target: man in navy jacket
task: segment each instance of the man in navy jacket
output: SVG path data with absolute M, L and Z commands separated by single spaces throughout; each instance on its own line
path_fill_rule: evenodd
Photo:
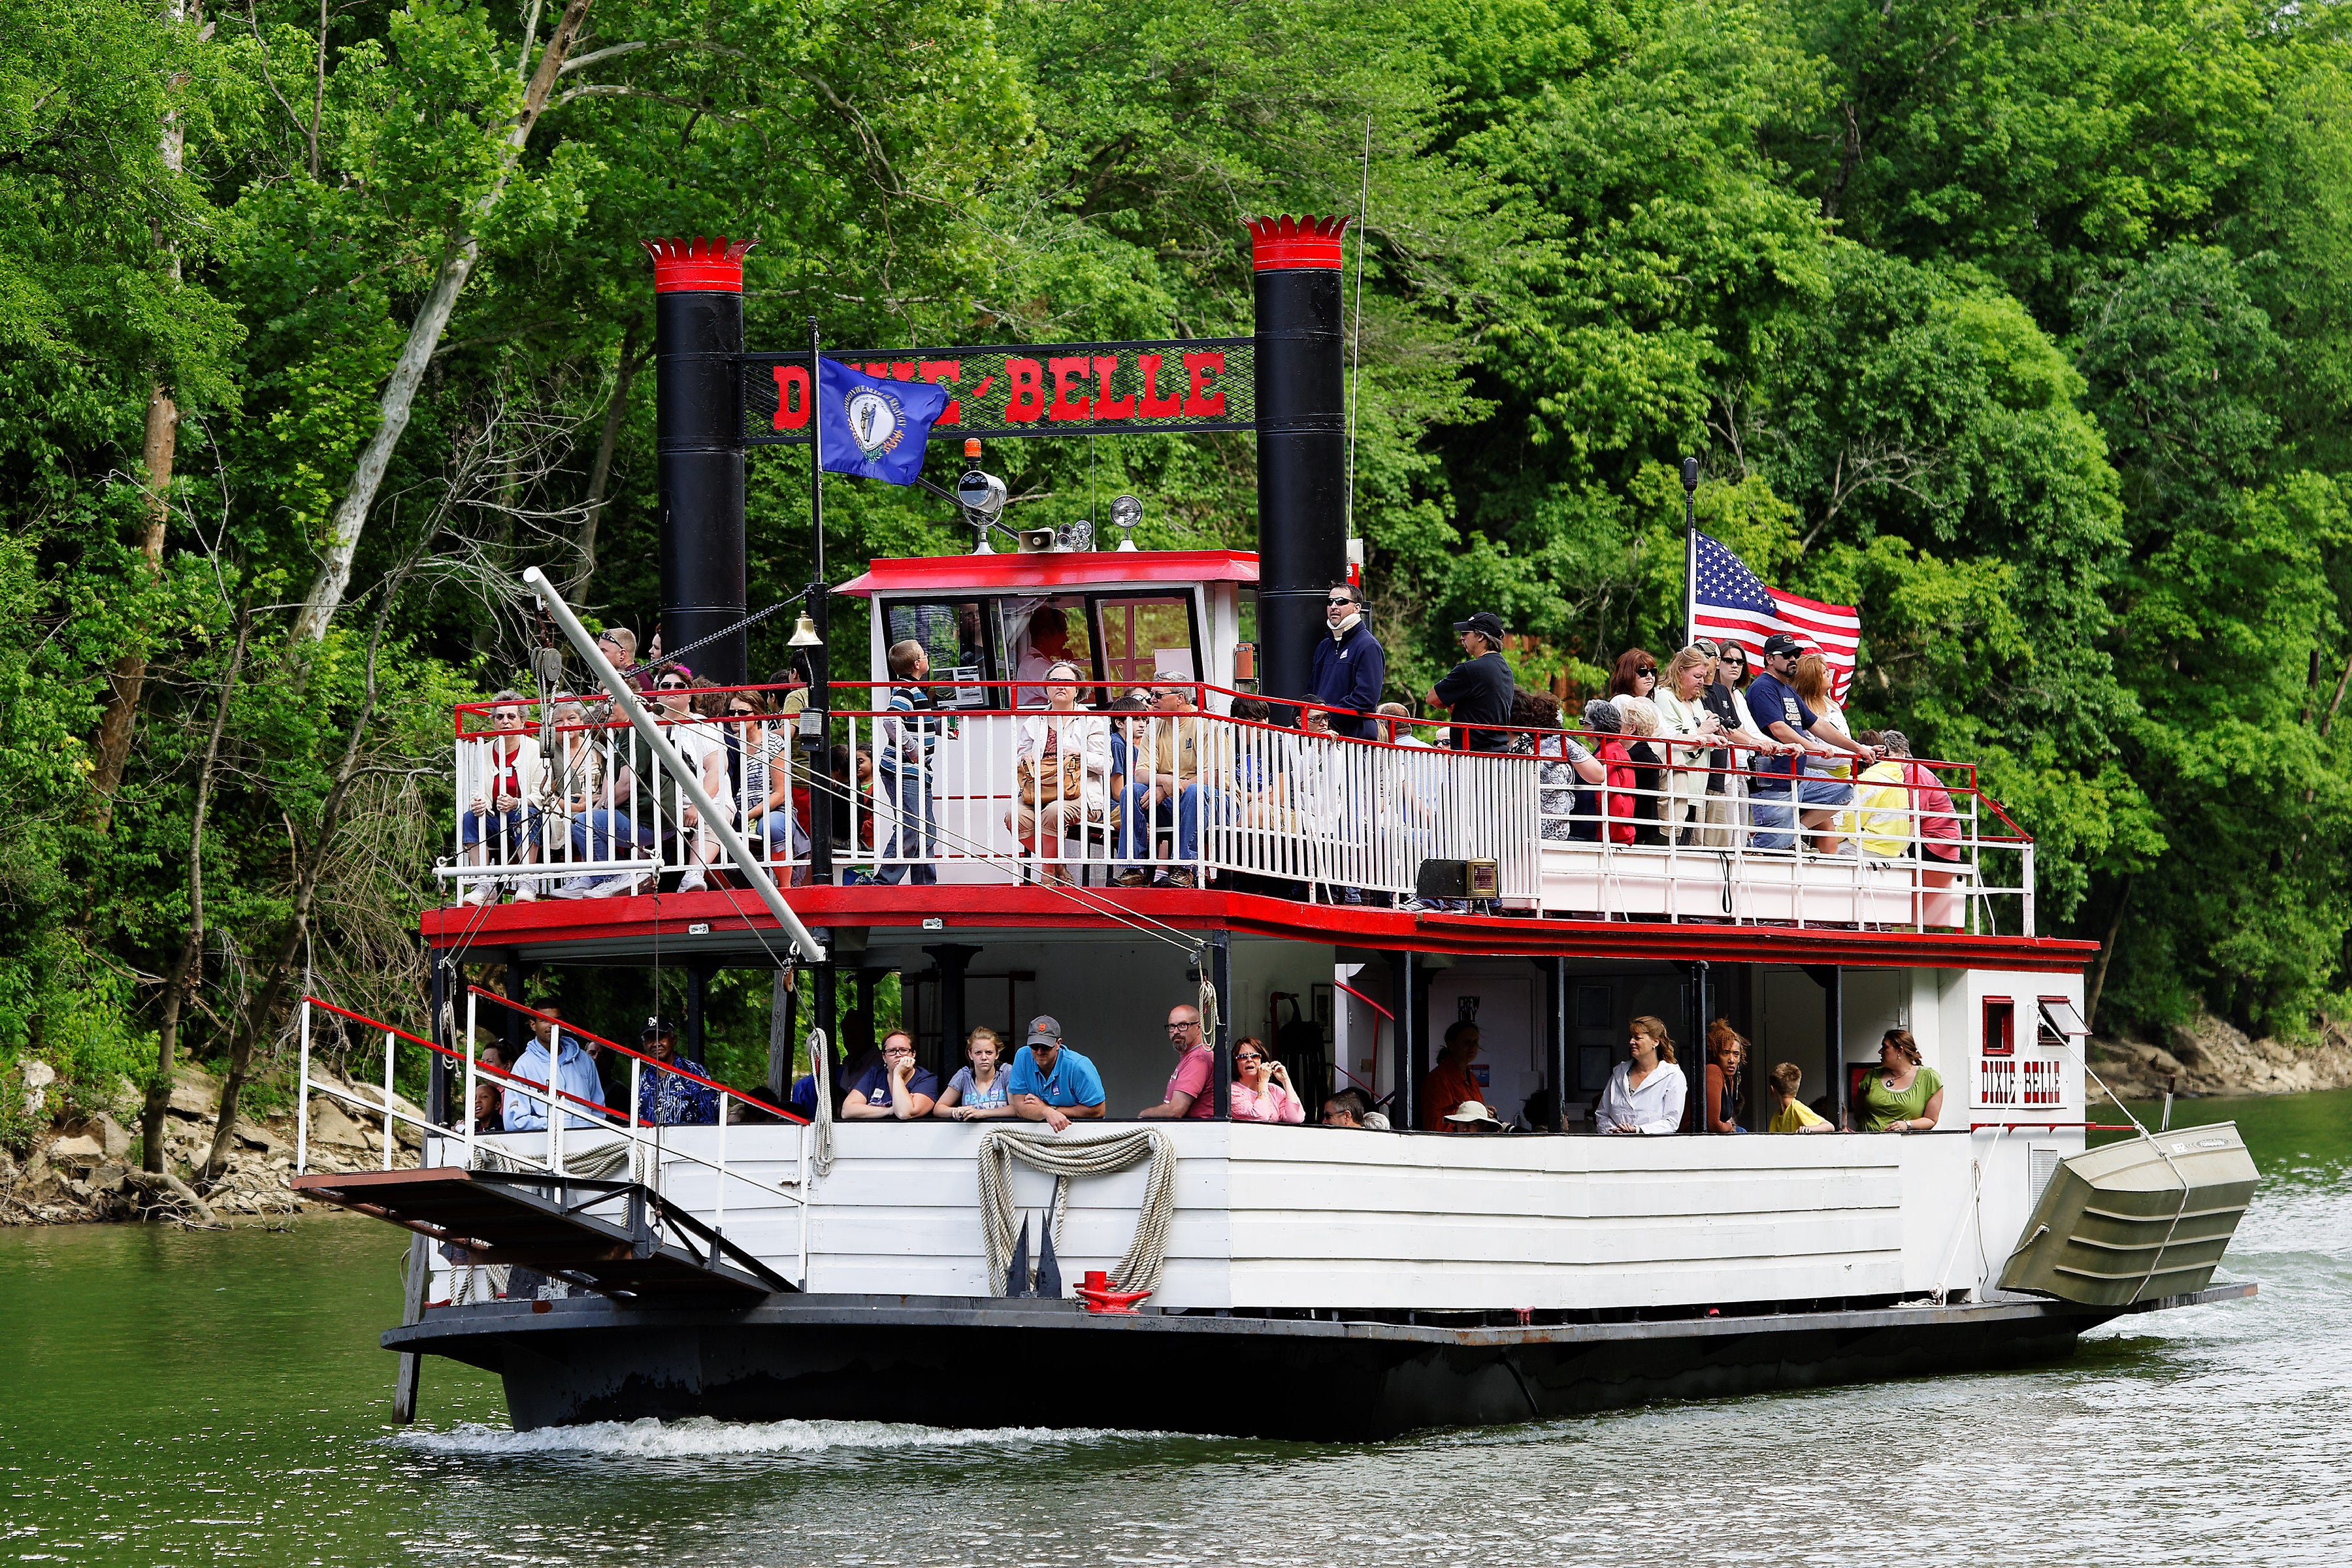
M 1312 657 L 1313 700 L 1349 712 L 1331 712 L 1328 722 L 1334 734 L 1363 739 L 1372 735 L 1371 715 L 1381 700 L 1385 677 L 1385 652 L 1363 620 L 1361 591 L 1346 582 L 1333 584 L 1327 596 L 1327 621 L 1332 636 L 1317 641 Z

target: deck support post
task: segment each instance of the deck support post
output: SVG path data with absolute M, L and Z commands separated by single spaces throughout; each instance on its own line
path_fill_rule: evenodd
M 527 1005 L 525 991 L 527 972 L 517 948 L 501 949 L 504 977 L 504 993 L 508 1000 L 519 1006 Z M 502 1023 L 505 1061 L 510 1066 L 520 1061 L 528 1030 L 522 1014 L 511 1007 L 505 1010 Z
M 781 1104 L 790 1090 L 797 1035 L 798 991 L 786 984 L 793 971 L 781 967 L 774 972 L 772 989 L 766 1084 L 772 1102 Z
M 949 1065 L 959 1054 L 967 1026 L 966 973 L 971 961 L 983 950 L 969 944 L 943 943 L 925 947 L 922 951 L 933 960 L 939 973 L 940 1016 L 940 1040 L 938 1058 L 929 1068 L 943 1084 L 951 1074 Z M 1024 1020 L 1015 1018 L 1010 1021 L 1017 1036 L 1025 1040 Z M 1022 1047 L 1007 1041 L 1006 1058 Z M 866 992 L 868 1002 L 867 1020 L 871 1021 L 870 989 Z
M 688 965 L 686 1037 L 687 1055 L 695 1061 L 707 1062 L 708 1058 L 704 1052 L 704 1032 L 710 967 L 703 964 Z
M 1840 966 L 1827 966 L 1824 985 L 1825 1050 L 1830 1085 L 1830 1120 L 1833 1127 L 1843 1129 L 1847 1122 L 1846 1083 L 1843 1050 L 1843 974 Z
M 824 1033 L 830 1062 L 829 1080 L 836 1099 L 843 1092 L 842 1075 L 844 1058 L 837 1033 L 836 993 L 837 976 L 835 966 L 829 961 L 814 967 L 814 994 L 813 1001 L 813 1025 Z M 831 935 L 828 931 L 826 941 L 830 944 Z
M 1210 939 L 1206 956 L 1209 967 L 1208 978 L 1216 999 L 1216 1016 L 1213 1037 L 1210 1042 L 1213 1051 L 1212 1084 L 1213 1119 L 1223 1121 L 1230 1120 L 1233 1069 L 1231 1046 L 1232 990 L 1229 933 L 1220 931 Z
M 1388 1112 L 1392 1125 L 1402 1131 L 1417 1126 L 1418 1095 L 1427 1027 L 1425 978 L 1418 963 L 1419 954 L 1399 951 L 1389 955 L 1394 1017 L 1394 1089 Z
M 421 1320 L 430 1270 L 429 1243 L 422 1233 L 413 1233 L 404 1268 L 404 1327 L 413 1326 Z M 393 1405 L 393 1419 L 396 1424 L 410 1425 L 415 1420 L 423 1354 L 410 1351 L 398 1353 Z
M 1549 1073 L 1553 1096 L 1553 1131 L 1568 1131 L 1566 1103 L 1570 1060 L 1569 982 L 1565 958 L 1557 956 L 1542 961 L 1546 972 L 1549 1031 Z
M 1708 1058 L 1706 1037 L 1710 1007 L 1710 964 L 1700 959 L 1689 963 L 1689 1037 L 1692 1042 L 1692 1065 L 1686 1073 L 1688 1103 L 1693 1108 L 1687 1131 L 1703 1135 L 1711 1132 L 1712 1113 L 1716 1107 L 1708 1096 L 1706 1068 Z
M 450 960 L 436 951 L 429 953 L 429 999 L 430 1012 L 429 1038 L 445 1049 L 457 1049 L 457 1043 L 444 1025 L 450 996 L 449 973 Z M 432 1056 L 428 1079 L 427 1119 L 437 1126 L 453 1124 L 450 1104 L 450 1058 L 436 1051 Z M 470 1104 L 466 1110 L 470 1121 Z

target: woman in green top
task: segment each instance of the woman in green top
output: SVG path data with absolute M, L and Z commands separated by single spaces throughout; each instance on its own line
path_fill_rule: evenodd
M 1933 1130 L 1939 1121 L 1943 1099 L 1943 1083 L 1938 1074 L 1923 1067 L 1921 1055 L 1910 1032 L 1896 1028 L 1886 1032 L 1882 1040 L 1879 1069 L 1864 1078 L 1860 1103 L 1854 1108 L 1859 1125 L 1863 1131 L 1922 1131 Z

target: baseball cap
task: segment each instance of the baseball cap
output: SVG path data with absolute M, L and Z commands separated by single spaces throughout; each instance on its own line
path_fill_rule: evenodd
M 656 1016 L 647 1018 L 641 1033 L 641 1039 L 651 1039 L 676 1035 L 677 1030 L 668 1019 Z
M 1791 636 L 1785 633 L 1775 633 L 1766 638 L 1762 646 L 1762 651 L 1766 656 L 1787 655 L 1801 655 L 1804 650 L 1803 645 Z
M 1475 632 L 1499 645 L 1503 636 L 1503 626 L 1498 617 L 1491 612 L 1477 612 L 1464 621 L 1454 623 L 1454 630 L 1457 635 Z
M 1026 1044 L 1033 1047 L 1039 1044 L 1050 1044 L 1058 1047 L 1062 1042 L 1062 1027 L 1054 1016 L 1042 1015 L 1033 1017 L 1027 1032 Z

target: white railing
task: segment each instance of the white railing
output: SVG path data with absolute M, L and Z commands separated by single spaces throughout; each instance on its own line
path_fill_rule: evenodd
M 1348 890 L 1407 899 L 1426 859 L 1496 861 L 1503 908 L 1519 912 L 1624 918 L 1915 926 L 2033 933 L 2032 846 L 1977 790 L 1971 768 L 1930 763 L 1949 805 L 1900 784 L 1866 811 L 1849 798 L 1828 830 L 1775 823 L 1769 777 L 1735 768 L 1715 774 L 1725 807 L 1706 821 L 1706 763 L 1659 766 L 1654 779 L 1587 785 L 1563 752 L 1561 732 L 1507 731 L 1514 750 L 1480 753 L 1336 737 L 1197 710 L 1176 713 L 965 708 L 890 712 L 884 687 L 836 682 L 820 763 L 795 713 L 695 713 L 670 698 L 671 736 L 778 881 L 807 881 L 812 810 L 819 796 L 831 805 L 833 876 L 842 883 L 1190 880 L 1326 900 Z M 440 872 L 477 900 L 505 885 L 522 897 L 603 896 L 646 888 L 717 886 L 726 867 L 715 836 L 681 809 L 632 730 L 592 707 L 562 704 L 545 725 L 527 702 L 501 710 L 513 727 L 495 730 L 491 704 L 461 708 L 456 747 L 457 854 Z M 697 691 L 736 708 L 767 709 L 776 688 Z M 1696 798 L 1703 811 L 1669 831 L 1675 805 Z M 1200 687 L 1195 695 L 1222 710 L 1233 695 Z M 1842 852 L 1818 853 L 1833 832 Z
M 752 1106 L 782 1121 L 800 1118 L 694 1074 L 656 1062 L 598 1037 L 599 1044 L 631 1060 L 630 1100 L 625 1116 L 561 1089 L 558 1053 L 549 1052 L 549 1082 L 482 1065 L 476 1050 L 478 988 L 470 989 L 466 1007 L 466 1048 L 462 1054 L 314 996 L 303 997 L 299 1017 L 296 1175 L 309 1173 L 310 1096 L 317 1092 L 383 1119 L 384 1133 L 383 1170 L 393 1170 L 394 1125 L 413 1126 L 423 1139 L 443 1138 L 457 1144 L 465 1169 L 495 1168 L 585 1179 L 580 1162 L 592 1156 L 597 1177 L 636 1182 L 665 1197 L 673 1169 L 697 1167 L 716 1178 L 708 1203 L 712 1232 L 723 1236 L 730 1184 L 803 1205 L 807 1175 L 804 1142 L 796 1172 L 777 1181 L 754 1174 L 728 1158 L 727 1130 L 738 1107 Z M 383 1032 L 384 1043 L 383 1100 L 376 1103 L 310 1071 L 313 1009 Z M 667 1141 L 665 1124 L 640 1119 L 641 1089 L 647 1070 L 692 1080 L 716 1094 L 716 1150 L 709 1157 Z M 452 1126 L 437 1125 L 394 1105 L 394 1054 L 404 1043 L 426 1055 L 463 1063 L 462 1095 Z M 518 1100 L 537 1107 L 544 1130 L 488 1134 L 478 1131 L 472 1110 L 477 1086 L 486 1081 L 495 1084 L 504 1102 Z M 528 1014 L 530 1010 L 492 995 L 492 1001 Z M 565 1024 L 564 1032 L 578 1037 L 587 1032 Z

